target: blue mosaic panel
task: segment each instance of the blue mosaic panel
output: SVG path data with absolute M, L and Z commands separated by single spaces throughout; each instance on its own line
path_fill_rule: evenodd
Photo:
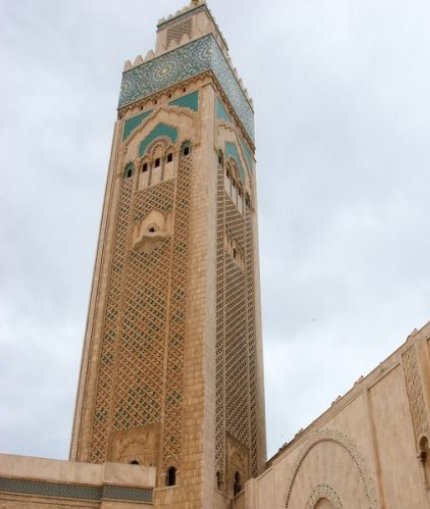
M 119 108 L 151 95 L 169 87 L 176 83 L 198 75 L 208 70 L 212 70 L 220 83 L 229 100 L 250 137 L 254 142 L 254 115 L 251 107 L 213 35 L 209 34 L 139 66 L 124 72 L 121 88 L 119 103 Z

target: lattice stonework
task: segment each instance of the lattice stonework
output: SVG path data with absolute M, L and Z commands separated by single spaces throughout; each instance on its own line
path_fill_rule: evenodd
M 225 348 L 224 350 L 225 338 L 225 248 L 224 238 L 225 232 L 225 210 L 224 171 L 221 167 L 218 171 L 217 184 L 217 299 L 216 303 L 217 307 L 216 352 L 216 468 L 219 473 L 225 472 L 225 382 Z
M 168 28 L 167 33 L 167 38 L 166 42 L 165 49 L 167 49 L 172 41 L 179 43 L 184 35 L 188 35 L 191 39 L 192 31 L 192 20 L 193 19 L 189 18 L 181 22 L 174 24 L 173 26 Z
M 178 177 L 141 191 L 136 190 L 137 171 L 133 176 L 122 180 L 119 199 L 107 302 L 105 312 L 90 456 L 91 462 L 104 462 L 107 458 L 110 432 L 138 428 L 151 424 L 160 423 L 164 414 L 163 461 L 165 466 L 178 466 L 180 457 L 180 439 L 182 399 L 183 355 L 189 229 L 191 156 L 181 156 L 178 165 Z M 173 235 L 149 252 L 133 248 L 131 238 L 133 227 L 154 210 L 174 216 Z
M 189 222 L 191 205 L 190 200 L 191 195 L 190 186 L 192 167 L 192 155 L 181 156 L 179 162 L 175 203 L 175 216 L 171 276 L 171 293 L 169 319 L 168 341 L 167 350 L 168 350 L 166 376 L 164 444 L 163 451 L 164 471 L 171 466 L 178 466 L 180 459 L 180 441 L 182 422 L 183 361 L 184 351 L 185 319 L 187 291 L 188 267 Z
M 247 448 L 250 454 L 251 470 L 252 475 L 257 475 L 258 467 L 257 432 L 257 404 L 256 399 L 257 377 L 254 271 L 254 247 L 252 210 L 248 209 L 242 215 L 224 190 L 224 171 L 220 167 L 218 171 L 217 218 L 217 312 L 216 417 L 216 467 L 219 472 L 225 472 L 225 463 L 226 447 L 225 438 L 227 433 Z M 243 269 L 235 261 L 230 253 L 226 251 L 224 239 L 227 235 L 232 238 L 239 250 L 245 253 L 245 265 Z
M 112 388 L 114 383 L 116 352 L 118 344 L 121 302 L 123 282 L 123 277 L 126 261 L 128 239 L 129 221 L 132 193 L 132 179 L 123 180 L 119 202 L 116 223 L 116 227 L 108 294 L 104 322 L 103 342 L 100 355 L 97 392 L 95 404 L 93 428 L 90 456 L 90 461 L 98 463 L 105 462 L 108 436 L 110 429 L 112 398 Z
M 249 392 L 250 398 L 249 402 L 250 422 L 251 457 L 250 457 L 253 476 L 257 475 L 259 466 L 258 433 L 258 419 L 257 396 L 259 389 L 257 379 L 257 367 L 258 363 L 257 354 L 256 318 L 255 297 L 255 263 L 254 254 L 255 252 L 252 210 L 246 209 L 246 256 L 247 278 L 247 294 L 248 346 L 249 380 Z

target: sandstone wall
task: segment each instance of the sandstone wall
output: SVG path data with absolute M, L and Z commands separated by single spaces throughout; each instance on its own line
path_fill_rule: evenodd
M 405 344 L 365 378 L 359 380 L 345 396 L 335 401 L 327 411 L 269 461 L 268 468 L 260 477 L 247 483 L 245 493 L 246 509 L 286 509 L 354 508 L 421 509 L 430 507 L 430 461 L 429 438 L 430 364 L 429 357 L 430 323 L 419 331 L 414 331 Z M 243 501 L 238 499 L 235 508 L 239 509 Z

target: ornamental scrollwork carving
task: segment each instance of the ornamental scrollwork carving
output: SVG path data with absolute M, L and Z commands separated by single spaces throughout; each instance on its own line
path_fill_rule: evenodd
M 357 467 L 363 481 L 363 485 L 369 506 L 369 509 L 377 509 L 378 506 L 374 482 L 367 465 L 366 460 L 362 457 L 355 444 L 347 437 L 338 431 L 328 429 L 319 431 L 311 435 L 301 450 L 295 463 L 287 483 L 286 509 L 293 509 L 290 505 L 290 500 L 295 480 L 308 454 L 319 444 L 325 442 L 332 442 L 341 445 L 347 452 L 353 460 Z M 327 498 L 326 494 L 318 498 Z M 334 505 L 335 508 L 342 507 L 342 505 L 338 506 Z M 313 500 L 313 493 L 310 500 Z M 320 489 L 324 486 L 328 486 L 323 484 Z M 315 503 L 319 500 L 316 498 Z M 332 504 L 332 499 L 329 499 Z
M 324 499 L 328 500 L 334 509 L 343 509 L 342 503 L 338 495 L 334 489 L 328 484 L 323 483 L 316 486 L 311 495 L 306 505 L 306 509 L 315 509 L 316 505 L 320 499 Z
M 422 384 L 420 378 L 416 351 L 414 346 L 405 351 L 402 356 L 404 373 L 413 427 L 417 443 L 423 435 L 428 435 L 429 431 L 429 427 L 425 405 Z

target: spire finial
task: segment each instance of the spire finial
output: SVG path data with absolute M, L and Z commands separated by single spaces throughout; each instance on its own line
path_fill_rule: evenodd
M 195 6 L 199 5 L 200 1 L 201 0 L 192 0 L 192 4 Z

